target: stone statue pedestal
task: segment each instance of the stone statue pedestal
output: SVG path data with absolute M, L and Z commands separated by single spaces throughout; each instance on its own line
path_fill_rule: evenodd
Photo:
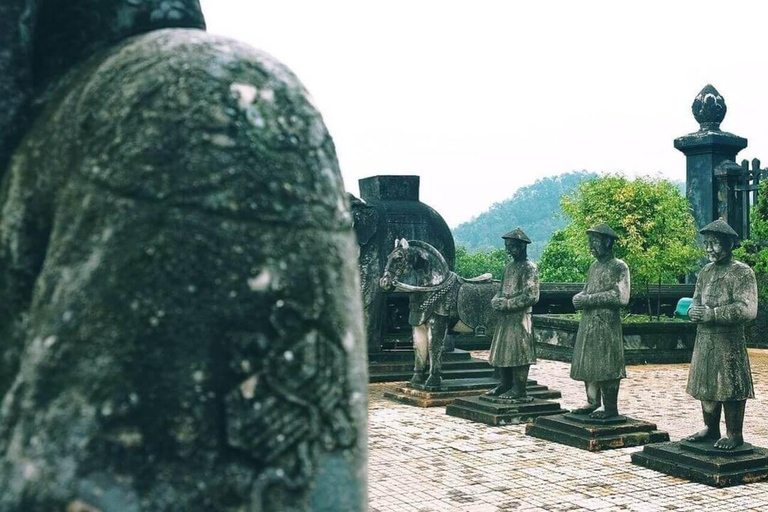
M 413 348 L 406 349 L 388 350 L 375 354 L 369 354 L 369 378 L 371 383 L 380 382 L 401 382 L 409 379 L 413 376 L 414 358 Z M 473 358 L 470 352 L 465 350 L 456 349 L 452 351 L 444 351 L 442 357 L 443 364 L 442 371 L 443 380 L 493 378 L 494 370 L 486 360 Z
M 569 413 L 564 415 L 539 417 L 533 424 L 526 425 L 526 434 L 532 436 L 590 451 L 598 451 L 644 445 L 651 443 L 659 443 L 670 440 L 667 432 L 657 430 L 656 424 L 623 416 L 619 416 L 601 420 L 591 418 L 587 415 Z
M 505 399 L 483 395 L 479 396 L 457 399 L 447 406 L 446 414 L 493 426 L 528 423 L 532 422 L 539 417 L 566 413 L 567 411 L 561 408 L 559 403 L 536 398 L 534 392 L 525 399 Z
M 460 398 L 476 397 L 497 386 L 499 381 L 494 378 L 487 378 L 469 379 L 444 379 L 440 387 L 435 388 L 409 384 L 385 392 L 384 397 L 398 402 L 420 407 L 434 407 L 445 406 Z M 540 399 L 559 398 L 562 393 L 550 389 L 532 380 L 527 380 L 527 391 L 530 396 Z
M 713 447 L 714 441 L 693 443 L 686 441 L 678 441 L 645 446 L 644 450 L 631 454 L 632 463 L 663 473 L 695 482 L 717 487 L 726 487 L 767 480 L 768 476 L 768 450 L 753 446 L 747 443 L 731 451 L 720 450 Z

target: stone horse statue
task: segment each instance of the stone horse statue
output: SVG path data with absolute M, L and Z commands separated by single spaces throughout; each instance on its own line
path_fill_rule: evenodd
M 400 239 L 395 241 L 394 250 L 389 254 L 383 275 L 378 284 L 386 291 L 398 291 L 410 294 L 410 305 L 409 322 L 413 329 L 415 356 L 414 374 L 410 382 L 411 386 L 430 390 L 439 389 L 441 385 L 442 352 L 448 328 L 459 320 L 465 321 L 462 311 L 468 310 L 466 303 L 480 296 L 489 299 L 485 303 L 490 304 L 490 299 L 497 290 L 499 282 L 493 281 L 490 273 L 471 279 L 463 279 L 450 269 L 446 261 L 437 249 L 424 241 Z M 487 330 L 488 325 L 476 326 L 466 320 L 466 324 L 480 332 Z M 492 317 L 486 323 L 493 323 Z

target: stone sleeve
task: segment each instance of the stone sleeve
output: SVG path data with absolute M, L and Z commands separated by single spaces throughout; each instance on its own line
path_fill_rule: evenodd
M 630 276 L 628 267 L 622 261 L 615 270 L 616 274 L 615 284 L 610 290 L 584 295 L 584 309 L 605 308 L 619 308 L 628 305 L 630 293 Z
M 691 307 L 698 306 L 702 306 L 701 296 L 701 292 L 700 283 L 702 278 L 703 270 L 699 275 L 696 282 L 695 287 L 693 298 L 692 302 Z
M 755 319 L 757 315 L 757 310 L 758 296 L 756 279 L 754 273 L 751 269 L 747 268 L 736 274 L 731 281 L 733 302 L 725 305 L 713 308 L 713 323 L 718 324 L 737 324 L 749 321 Z
M 506 267 L 505 267 L 502 274 L 501 279 L 499 286 L 499 288 L 497 292 L 492 299 L 493 300 L 503 298 L 503 284 L 506 277 Z
M 537 269 L 535 265 L 529 265 L 524 268 L 522 278 L 523 288 L 521 292 L 509 298 L 507 304 L 507 309 L 511 311 L 529 308 L 539 301 L 539 281 Z

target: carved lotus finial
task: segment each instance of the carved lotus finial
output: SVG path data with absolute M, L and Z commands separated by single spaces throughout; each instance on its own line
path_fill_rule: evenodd
M 692 105 L 692 112 L 702 131 L 709 130 L 719 130 L 719 127 L 725 116 L 727 111 L 725 100 L 715 88 L 711 84 L 707 84 L 696 97 Z

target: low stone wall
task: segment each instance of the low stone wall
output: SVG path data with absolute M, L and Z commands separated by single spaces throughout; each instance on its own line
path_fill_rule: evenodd
M 690 323 L 649 322 L 624 324 L 623 328 L 625 357 L 626 363 L 630 365 L 645 364 L 662 364 L 690 362 L 696 332 L 695 325 Z M 536 341 L 537 358 L 570 362 L 579 322 L 577 320 L 564 318 L 558 315 L 533 315 L 534 334 Z

